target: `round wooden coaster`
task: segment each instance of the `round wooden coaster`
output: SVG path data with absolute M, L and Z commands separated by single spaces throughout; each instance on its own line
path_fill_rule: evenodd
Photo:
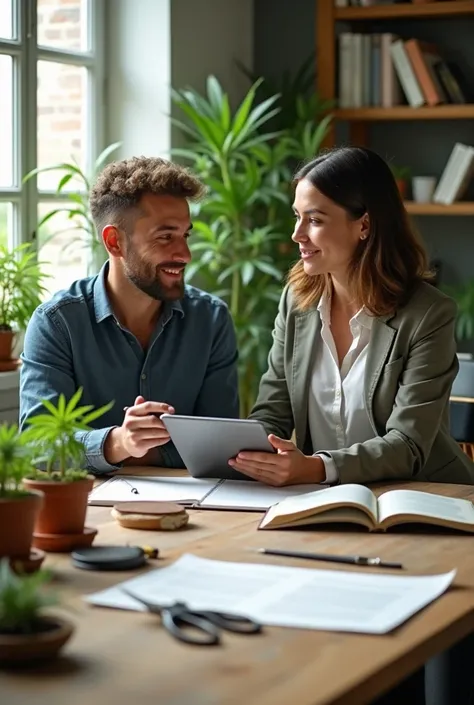
M 189 520 L 189 515 L 183 507 L 177 504 L 166 502 L 133 502 L 118 503 L 114 506 L 111 512 L 112 517 L 124 528 L 150 530 L 175 530 L 186 526 Z
M 179 514 L 185 512 L 184 508 L 176 503 L 155 501 L 134 501 L 130 502 L 122 502 L 114 505 L 114 509 L 123 514 L 152 515 L 160 515 Z

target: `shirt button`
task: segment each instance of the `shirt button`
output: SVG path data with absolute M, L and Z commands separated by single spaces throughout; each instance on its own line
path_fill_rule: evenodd
M 146 374 L 144 373 L 141 374 L 141 379 L 144 380 L 146 379 Z

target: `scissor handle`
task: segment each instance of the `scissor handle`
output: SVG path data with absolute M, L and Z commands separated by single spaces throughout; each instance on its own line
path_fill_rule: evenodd
M 249 618 L 221 612 L 209 611 L 200 611 L 199 615 L 221 628 L 235 633 L 250 634 L 261 632 L 262 628 L 260 624 Z
M 216 623 L 205 618 L 204 613 L 194 613 L 179 605 L 174 607 L 165 608 L 161 611 L 162 625 L 174 636 L 181 641 L 189 644 L 200 645 L 218 645 L 220 642 L 219 630 Z

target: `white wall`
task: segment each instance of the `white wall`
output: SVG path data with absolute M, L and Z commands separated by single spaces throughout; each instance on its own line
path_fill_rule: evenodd
M 171 24 L 172 32 L 171 55 L 172 84 L 174 88 L 181 88 L 189 85 L 201 91 L 205 88 L 205 80 L 209 74 L 215 74 L 227 91 L 233 103 L 241 99 L 242 95 L 249 87 L 248 81 L 236 67 L 235 60 L 237 59 L 251 69 L 253 65 L 254 0 L 171 0 Z
M 235 105 L 250 86 L 235 65 L 236 58 L 249 67 L 253 67 L 253 13 L 254 0 L 106 0 L 106 97 L 105 144 L 122 140 L 123 146 L 117 158 L 143 154 L 150 156 L 168 156 L 173 137 L 168 116 L 171 111 L 169 87 L 180 88 L 189 85 L 203 91 L 207 76 L 212 73 L 218 77 Z
M 124 143 L 120 152 L 115 153 L 115 158 L 144 155 L 149 156 L 166 156 L 170 148 L 170 129 L 168 117 L 170 110 L 169 88 L 171 72 L 171 48 L 170 5 L 173 0 L 108 0 L 106 4 L 106 57 L 105 86 L 106 96 L 105 145 L 120 140 Z

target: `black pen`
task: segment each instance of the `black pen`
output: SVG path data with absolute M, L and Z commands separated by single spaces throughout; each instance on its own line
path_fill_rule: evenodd
M 403 564 L 383 561 L 380 557 L 373 558 L 361 556 L 350 556 L 327 554 L 310 553 L 299 551 L 259 548 L 257 552 L 265 554 L 311 560 L 316 560 L 366 566 L 399 569 L 403 569 Z

